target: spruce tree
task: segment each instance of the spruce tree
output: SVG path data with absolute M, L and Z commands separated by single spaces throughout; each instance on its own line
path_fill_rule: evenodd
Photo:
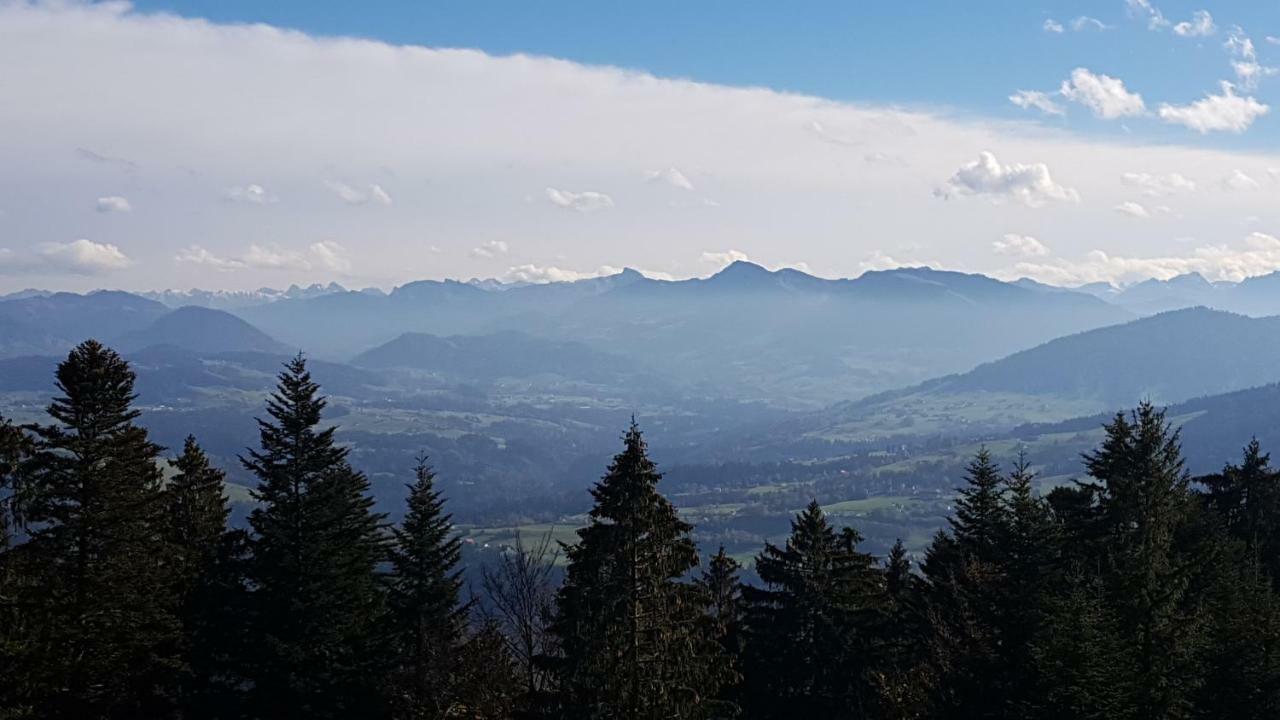
M 849 527 L 837 535 L 819 505 L 814 501 L 792 521 L 791 535 L 782 549 L 768 543 L 755 562 L 763 587 L 745 587 L 744 711 L 749 718 L 824 717 L 863 717 L 872 708 L 876 694 L 874 677 L 883 612 L 883 578 L 871 557 L 855 549 L 859 536 Z
M 274 718 L 325 718 L 376 717 L 380 712 L 380 673 L 386 650 L 379 642 L 378 623 L 383 619 L 384 601 L 376 568 L 386 552 L 382 515 L 374 512 L 367 478 L 349 465 L 346 450 L 334 442 L 334 427 L 319 428 L 325 403 L 300 354 L 286 365 L 266 406 L 270 420 L 259 420 L 261 448 L 241 459 L 245 468 L 259 479 L 254 496 L 260 505 L 249 516 L 251 557 L 247 567 L 251 591 L 250 656 L 244 661 L 252 687 L 251 712 Z
M 454 531 L 450 516 L 444 512 L 444 502 L 434 483 L 434 474 L 421 458 L 414 470 L 415 482 L 409 485 L 408 510 L 401 526 L 394 531 L 395 540 L 390 556 L 392 574 L 388 599 L 394 657 L 391 681 L 392 702 L 395 716 L 401 718 L 444 717 L 458 701 L 459 655 L 465 636 L 466 606 L 460 603 L 461 577 L 459 568 L 461 543 Z
M 34 690 L 30 686 L 32 679 L 32 661 L 27 657 L 33 648 L 31 615 L 22 611 L 20 601 L 23 595 L 22 585 L 30 581 L 31 568 L 22 566 L 23 551 L 15 551 L 15 543 L 23 525 L 23 514 L 20 494 L 23 490 L 20 469 L 31 453 L 30 437 L 7 419 L 0 419 L 0 677 L 7 680 L 0 683 L 0 720 L 23 717 L 31 711 L 29 702 Z
M 56 370 L 57 395 L 47 410 L 56 424 L 35 427 L 36 447 L 24 477 L 24 510 L 31 536 L 22 549 L 36 574 L 25 587 L 23 606 L 41 626 L 38 656 L 31 658 L 33 671 L 40 673 L 47 694 L 31 703 L 39 717 L 161 717 L 172 711 L 180 662 L 178 655 L 180 628 L 172 586 L 171 548 L 167 542 L 159 455 L 161 448 L 149 440 L 146 430 L 134 423 L 140 414 L 134 407 L 134 374 L 120 355 L 91 339 L 74 348 Z
M 1108 592 L 1109 606 L 1115 610 L 1127 645 L 1135 650 L 1127 675 L 1133 689 L 1130 705 L 1133 713 L 1140 718 L 1185 717 L 1200 680 L 1195 659 L 1203 647 L 1207 622 L 1204 572 L 1215 563 L 1200 540 L 1193 514 L 1196 507 L 1181 452 L 1178 432 L 1169 427 L 1163 412 L 1144 402 L 1127 418 L 1121 413 L 1105 428 L 1107 434 L 1100 448 L 1084 458 L 1099 499 L 1098 536 L 1102 538 L 1103 581 Z
M 1220 514 L 1229 534 L 1243 543 L 1249 554 L 1276 587 L 1280 590 L 1280 474 L 1270 467 L 1270 455 L 1262 451 L 1256 437 L 1245 447 L 1240 464 L 1228 464 L 1220 474 L 1199 479 L 1208 489 L 1207 502 L 1211 508 Z
M 981 447 L 966 469 L 966 484 L 957 490 L 954 514 L 949 520 L 952 533 L 962 553 L 981 562 L 992 563 L 998 562 L 1003 551 L 1001 544 L 1007 520 L 1007 514 L 1003 500 L 1004 484 L 1000 471 L 987 448 Z
M 1011 693 L 1009 676 L 1002 657 L 1006 607 L 1003 603 L 1007 556 L 1004 541 L 1009 533 L 1009 516 L 1004 499 L 1005 483 L 987 448 L 981 448 L 966 468 L 966 485 L 959 489 L 953 516 L 949 520 L 951 533 L 938 532 L 922 566 L 926 582 L 924 611 L 928 621 L 925 652 L 933 715 L 941 718 L 998 717 L 1005 698 Z
M 1041 698 L 1035 673 L 1035 663 L 1030 653 L 1033 641 L 1045 626 L 1047 610 L 1047 599 L 1054 589 L 1055 574 L 1058 569 L 1057 534 L 1046 503 L 1034 494 L 1034 475 L 1024 453 L 1020 454 L 1005 482 L 1007 490 L 1004 498 L 1007 522 L 1001 542 L 1004 558 L 1000 590 L 1000 650 L 1001 662 L 1007 675 L 1006 717 L 1027 717 L 1030 710 L 1038 707 Z
M 706 607 L 699 590 L 681 580 L 698 565 L 697 550 L 689 535 L 692 526 L 680 520 L 673 506 L 656 489 L 661 476 L 649 458 L 641 433 L 634 420 L 624 439 L 624 447 L 591 492 L 595 502 L 586 527 L 578 531 L 579 542 L 566 548 L 568 571 L 558 597 L 558 613 L 553 626 L 562 653 L 557 667 L 562 701 L 560 716 L 587 718 L 704 718 L 722 715 L 725 709 L 716 696 L 733 671 L 704 619 Z
M 183 628 L 182 656 L 185 665 L 180 704 L 184 718 L 231 717 L 237 706 L 240 678 L 235 662 L 243 637 L 243 532 L 228 530 L 230 510 L 224 491 L 225 473 L 214 467 L 193 436 L 186 437 L 181 455 L 169 463 L 175 472 L 166 489 L 168 533 L 179 614 Z
M 695 583 L 704 592 L 708 607 L 708 616 L 712 624 L 716 637 L 720 639 L 728 652 L 735 653 L 742 615 L 742 594 L 739 576 L 740 564 L 726 553 L 722 544 Z

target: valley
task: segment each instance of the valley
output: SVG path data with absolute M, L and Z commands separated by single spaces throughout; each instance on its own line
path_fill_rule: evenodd
M 0 336 L 0 413 L 21 423 L 42 420 L 59 354 L 90 333 L 121 349 L 136 371 L 142 421 L 163 446 L 177 448 L 191 431 L 227 475 L 236 518 L 250 508 L 249 477 L 237 459 L 256 439 L 257 423 L 280 366 L 301 349 L 330 402 L 324 417 L 370 479 L 379 506 L 401 508 L 407 474 L 420 453 L 429 457 L 471 552 L 482 553 L 553 530 L 562 539 L 583 522 L 585 494 L 632 416 L 642 424 L 665 477 L 664 487 L 705 549 L 722 545 L 743 559 L 789 532 L 789 519 L 814 498 L 834 517 L 856 518 L 871 552 L 883 555 L 898 537 L 916 553 L 945 521 L 967 460 L 982 446 L 1006 466 L 1024 452 L 1044 490 L 1078 476 L 1080 454 L 1096 444 L 1107 415 L 1146 399 L 1172 407 L 1195 472 L 1210 472 L 1237 455 L 1241 428 L 1265 428 L 1280 371 L 1279 320 L 1189 306 L 1142 313 L 1146 305 L 1116 299 L 1137 292 L 1169 298 L 1182 282 L 1137 287 L 1109 295 L 920 268 L 868 273 L 853 280 L 830 280 L 738 262 L 707 279 L 655 281 L 631 270 L 598 279 L 539 285 L 418 281 L 386 293 L 352 292 L 335 285 L 225 296 L 209 293 L 34 293 L 0 300 L 0 320 L 12 329 Z M 1219 287 L 1221 297 L 1249 296 L 1259 312 L 1280 311 L 1280 294 L 1267 306 L 1260 291 Z

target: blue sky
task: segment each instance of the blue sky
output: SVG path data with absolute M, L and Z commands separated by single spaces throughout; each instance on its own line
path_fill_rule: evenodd
M 1154 6 L 1173 25 L 1208 7 L 1218 31 L 1206 37 L 1183 38 L 1169 31 L 1151 31 L 1144 16 L 1127 8 L 1124 0 L 1076 2 L 852 2 L 846 0 L 794 3 L 728 0 L 623 2 L 559 1 L 343 2 L 339 0 L 258 2 L 247 0 L 142 0 L 136 7 L 228 22 L 261 22 L 323 35 L 359 36 L 400 44 L 481 49 L 494 54 L 526 53 L 643 70 L 656 75 L 743 86 L 757 85 L 835 99 L 942 106 L 985 115 L 1014 118 L 1026 116 L 1006 99 L 1013 89 L 1053 89 L 1072 69 L 1082 66 L 1123 79 L 1128 87 L 1155 101 L 1191 102 L 1232 76 L 1223 44 L 1227 30 L 1236 25 L 1248 32 L 1262 57 L 1280 65 L 1280 45 L 1267 44 L 1265 36 L 1280 37 L 1280 2 L 1154 2 Z M 1221 146 L 1260 145 L 1280 141 L 1280 122 L 1264 122 L 1249 134 L 1205 137 L 1202 142 Z M 1130 133 L 1118 123 L 1094 122 L 1082 113 L 1069 126 L 1088 133 Z M 1186 140 L 1181 129 L 1132 120 L 1125 125 L 1142 124 L 1150 141 Z M 1108 27 L 1089 22 L 1072 31 L 1072 20 L 1091 17 Z M 1063 25 L 1063 33 L 1045 32 L 1048 19 Z M 1275 97 L 1273 90 L 1264 87 L 1259 96 Z
M 60 289 L 248 288 L 332 281 L 386 288 L 416 279 L 489 277 L 534 282 L 592 277 L 630 266 L 657 277 L 705 276 L 736 258 L 838 278 L 901 265 L 925 265 L 1056 283 L 1129 282 L 1190 272 L 1229 281 L 1280 269 L 1280 3 L 1113 0 L 1080 3 L 826 2 L 331 2 L 0 0 L 0 291 L 36 286 Z

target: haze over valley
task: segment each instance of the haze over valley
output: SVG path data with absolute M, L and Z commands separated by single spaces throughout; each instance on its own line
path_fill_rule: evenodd
M 121 350 L 137 372 L 143 420 L 160 443 L 176 448 L 191 431 L 228 471 L 238 515 L 248 511 L 250 482 L 235 460 L 253 443 L 264 402 L 284 361 L 302 351 L 331 402 L 325 417 L 371 477 L 378 501 L 393 513 L 402 496 L 404 463 L 421 451 L 431 458 L 460 523 L 477 528 L 574 527 L 584 509 L 582 497 L 631 416 L 644 423 L 682 512 L 699 518 L 699 541 L 742 550 L 785 531 L 790 513 L 810 497 L 863 519 L 873 547 L 885 548 L 906 531 L 917 551 L 943 519 L 963 462 L 981 444 L 1007 457 L 1024 448 L 1048 487 L 1073 477 L 1076 456 L 1096 440 L 1106 415 L 1146 400 L 1173 407 L 1196 470 L 1213 470 L 1237 453 L 1238 433 L 1226 432 L 1215 414 L 1233 407 L 1231 426 L 1266 432 L 1280 359 L 1280 276 L 1209 285 L 1189 276 L 1110 289 L 1058 287 L 920 267 L 870 272 L 836 281 L 737 260 L 705 278 L 675 281 L 648 278 L 634 270 L 569 282 L 417 281 L 384 293 L 323 286 L 240 293 L 201 291 L 136 294 L 109 290 L 80 294 L 28 291 L 0 300 L 0 390 L 7 415 L 21 421 L 39 420 L 50 397 L 52 370 L 77 339 L 93 336 Z

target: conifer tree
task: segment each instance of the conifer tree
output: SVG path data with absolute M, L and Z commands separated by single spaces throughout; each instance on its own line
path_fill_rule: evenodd
M 134 407 L 134 374 L 120 355 L 91 339 L 74 348 L 56 370 L 58 395 L 47 410 L 56 424 L 35 427 L 36 447 L 24 479 L 24 510 L 31 536 L 21 549 L 37 573 L 25 587 L 24 609 L 33 613 L 42 630 L 37 656 L 30 659 L 48 694 L 31 703 L 38 717 L 161 717 L 173 709 L 180 629 L 172 587 L 171 549 L 166 540 L 159 447 L 149 440 L 146 430 L 134 423 L 140 414 Z
M 286 365 L 266 406 L 270 420 L 259 420 L 261 448 L 241 459 L 244 467 L 259 479 L 254 495 L 260 505 L 249 516 L 251 558 L 247 567 L 251 591 L 250 657 L 243 660 L 252 686 L 251 712 L 274 718 L 325 718 L 376 717 L 380 712 L 380 675 L 386 653 L 377 633 L 385 605 L 375 567 L 386 555 L 382 515 L 373 512 L 368 480 L 348 464 L 347 451 L 334 442 L 334 427 L 319 428 L 325 403 L 300 354 Z
M 1136 718 L 1131 701 L 1134 678 L 1129 671 L 1135 650 L 1122 635 L 1121 622 L 1109 606 L 1100 580 L 1073 571 L 1063 578 L 1058 591 L 1045 597 L 1045 624 L 1028 649 L 1035 667 L 1034 684 L 1026 694 L 1039 699 L 1035 704 L 1016 708 L 1022 712 L 1009 716 L 1050 720 L 1112 720 L 1116 718 Z
M 739 577 L 740 564 L 726 553 L 722 544 L 695 583 L 704 592 L 708 605 L 708 616 L 712 623 L 716 637 L 720 639 L 728 652 L 736 653 L 737 637 L 742 617 L 742 595 Z
M 27 656 L 32 649 L 33 638 L 30 614 L 21 611 L 22 585 L 29 581 L 31 569 L 22 567 L 22 551 L 15 552 L 16 538 L 23 526 L 20 468 L 31 452 L 30 437 L 7 419 L 0 419 L 0 678 L 7 678 L 6 682 L 0 683 L 0 720 L 23 717 L 32 710 L 28 704 L 33 691 L 30 687 L 32 663 Z
M 1262 452 L 1259 442 L 1255 438 L 1245 447 L 1240 465 L 1228 464 L 1220 474 L 1201 477 L 1201 482 L 1208 488 L 1208 505 L 1220 514 L 1229 534 L 1243 543 L 1249 554 L 1277 588 L 1280 588 L 1280 475 L 1270 465 L 1270 455 Z
M 1198 537 L 1192 514 L 1196 506 L 1191 495 L 1177 432 L 1169 427 L 1162 412 L 1149 403 L 1143 403 L 1127 418 L 1121 413 L 1106 427 L 1106 437 L 1098 450 L 1085 456 L 1086 469 L 1094 481 L 1099 500 L 1099 536 L 1104 538 L 1104 580 L 1110 607 L 1115 609 L 1127 645 L 1135 649 L 1129 676 L 1132 680 L 1131 710 L 1140 718 L 1183 717 L 1200 682 L 1195 660 L 1202 647 L 1208 615 L 1205 610 L 1204 572 L 1214 564 Z
M 743 664 L 746 714 L 752 718 L 818 717 L 863 717 L 871 708 L 876 693 L 873 675 L 883 611 L 883 579 L 872 558 L 855 548 L 860 536 L 848 527 L 838 535 L 831 526 L 815 500 L 792 521 L 792 531 L 783 549 L 767 543 L 755 564 L 764 588 L 744 587 L 746 637 Z
M 214 467 L 193 436 L 186 437 L 181 455 L 169 463 L 176 472 L 166 487 L 168 531 L 179 615 L 183 628 L 182 656 L 185 665 L 180 704 L 184 718 L 229 717 L 235 710 L 240 680 L 234 661 L 243 638 L 243 532 L 227 529 L 230 510 L 223 486 L 226 474 Z
M 1003 598 L 1007 556 L 1003 541 L 1008 536 L 1009 518 L 1004 499 L 1005 483 L 987 448 L 981 448 L 966 468 L 966 485 L 959 489 L 953 516 L 949 520 L 951 533 L 938 532 L 922 566 L 926 582 L 925 595 L 927 675 L 932 692 L 931 704 L 934 716 L 942 718 L 994 717 L 1011 690 L 1009 677 L 1001 657 L 1005 620 Z
M 409 485 L 408 510 L 401 526 L 394 531 L 395 541 L 390 554 L 392 574 L 388 599 L 394 657 L 391 684 L 394 715 L 401 718 L 443 717 L 456 702 L 460 673 L 459 656 L 465 635 L 467 606 L 460 603 L 461 578 L 459 568 L 461 543 L 454 531 L 450 516 L 444 512 L 444 502 L 434 483 L 434 474 L 421 457 L 414 471 L 416 481 Z
M 983 447 L 977 453 L 966 469 L 966 485 L 958 489 L 954 514 L 949 520 L 953 536 L 963 554 L 984 563 L 997 563 L 1003 551 L 1001 544 L 1007 520 L 1005 505 L 1003 501 L 1004 483 L 999 469 L 987 448 Z
M 884 561 L 885 589 L 887 600 L 887 619 L 883 635 L 883 659 L 875 673 L 880 717 L 902 719 L 918 717 L 924 709 L 926 700 L 926 669 L 923 664 L 921 639 L 926 628 L 922 603 L 921 580 L 912 570 L 912 563 L 902 540 L 898 538 Z
M 706 604 L 696 586 L 680 581 L 698 565 L 697 550 L 689 535 L 691 526 L 679 519 L 673 506 L 656 489 L 661 476 L 649 458 L 641 433 L 634 420 L 624 439 L 624 447 L 591 492 L 595 502 L 586 527 L 579 531 L 579 543 L 567 547 L 567 576 L 558 596 L 558 614 L 553 627 L 561 649 L 558 670 L 563 706 L 558 716 L 588 718 L 704 718 L 724 715 L 725 708 L 716 698 L 732 671 L 705 621 Z
M 1002 625 L 999 630 L 1001 663 L 1007 676 L 1006 717 L 1025 717 L 1029 708 L 1036 707 L 1041 698 L 1035 673 L 1035 663 L 1031 653 L 1033 640 L 1043 629 L 1048 609 L 1045 605 L 1051 592 L 1057 565 L 1057 536 L 1046 503 L 1034 494 L 1034 474 L 1023 452 L 1019 456 L 1005 482 L 1007 490 L 1004 498 L 1007 522 L 1001 539 L 1003 562 L 999 604 L 1002 608 L 999 615 Z

